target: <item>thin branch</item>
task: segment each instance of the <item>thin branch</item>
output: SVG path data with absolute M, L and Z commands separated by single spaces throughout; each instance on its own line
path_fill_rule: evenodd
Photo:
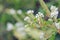
M 40 3 L 42 8 L 43 8 L 46 13 L 46 16 L 49 17 L 50 16 L 50 12 L 47 6 L 43 0 L 39 0 Z

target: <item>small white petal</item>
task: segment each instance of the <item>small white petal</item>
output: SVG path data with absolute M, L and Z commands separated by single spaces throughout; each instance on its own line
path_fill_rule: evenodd
M 39 18 L 39 16 L 40 15 L 36 14 L 36 18 Z
M 39 16 L 44 17 L 43 13 L 39 12 L 38 11 Z
M 9 23 L 7 23 L 7 31 L 9 31 L 13 30 L 13 24 Z
M 43 17 L 44 17 L 43 13 L 39 12 L 38 13 L 37 15 L 36 13 L 36 18 Z
M 30 19 L 28 16 L 24 18 L 24 21 L 29 21 Z
M 10 14 L 15 14 L 17 12 L 13 9 L 11 9 L 9 10 Z
M 53 13 L 53 11 L 58 11 L 58 8 L 57 7 L 52 5 L 50 9 Z
M 28 10 L 27 13 L 28 14 L 34 13 L 34 11 L 32 10 Z
M 52 11 L 50 17 L 53 18 L 53 17 L 57 18 L 58 14 L 58 11 L 54 11 L 53 13 Z
M 22 10 L 17 10 L 18 15 L 19 14 L 22 14 Z

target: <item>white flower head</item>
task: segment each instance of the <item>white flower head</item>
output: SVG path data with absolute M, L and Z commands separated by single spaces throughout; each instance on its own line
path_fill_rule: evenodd
M 32 10 L 28 10 L 27 13 L 28 14 L 34 13 L 34 11 Z
M 14 25 L 19 28 L 20 27 L 24 27 L 24 24 L 22 22 L 18 22 Z
M 54 11 L 53 13 L 52 11 L 50 17 L 53 18 L 53 17 L 57 18 L 58 14 L 58 11 Z
M 43 17 L 44 17 L 43 13 L 39 12 L 38 13 L 37 15 L 36 13 L 36 18 Z
M 9 10 L 10 14 L 12 14 L 12 15 L 16 13 L 15 8 L 14 10 L 13 8 Z
M 40 15 L 36 14 L 36 18 L 39 18 L 39 16 Z
M 57 7 L 52 5 L 50 9 L 53 13 L 53 11 L 58 11 L 58 8 Z
M 9 31 L 13 30 L 13 26 L 14 28 L 13 24 L 9 23 L 7 23 L 7 31 Z
M 44 38 L 44 32 L 40 32 L 40 39 Z
M 0 4 L 0 12 L 2 12 L 4 7 L 4 6 Z
M 30 19 L 28 16 L 24 18 L 24 21 L 29 21 Z
M 44 17 L 43 13 L 39 12 L 38 11 L 39 16 Z
M 19 14 L 22 14 L 22 10 L 17 10 L 18 15 Z
M 55 21 L 55 25 L 57 29 L 60 29 L 60 23 L 56 23 Z
M 22 22 L 18 22 L 14 25 L 16 26 L 16 31 L 19 32 L 19 33 L 24 31 L 25 29 L 24 24 Z
M 53 17 L 57 18 L 58 14 L 58 8 L 55 6 L 51 6 L 50 11 L 51 9 L 51 13 L 50 17 L 53 18 Z

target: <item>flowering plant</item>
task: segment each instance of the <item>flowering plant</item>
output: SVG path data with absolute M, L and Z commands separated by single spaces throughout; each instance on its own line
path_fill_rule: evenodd
M 33 15 L 34 11 L 32 10 L 28 10 L 24 15 L 23 12 L 21 10 L 17 10 L 17 11 L 13 9 L 5 9 L 9 11 L 6 11 L 6 13 L 10 13 L 17 21 L 16 24 L 12 25 L 11 23 L 7 23 L 7 30 L 9 31 L 13 30 L 14 36 L 15 36 L 20 40 L 29 40 L 27 36 L 27 35 L 30 36 L 32 37 L 30 38 L 34 38 L 30 40 L 36 39 L 34 40 L 48 40 L 46 39 L 51 40 L 55 39 L 54 38 L 53 35 L 54 37 L 56 33 L 59 32 L 60 28 L 60 22 L 58 20 L 60 19 L 57 19 L 58 13 L 58 8 L 57 7 L 52 5 L 50 8 L 50 12 L 47 7 L 43 1 L 44 0 L 40 0 L 41 5 L 44 9 L 46 12 L 46 15 L 43 14 L 45 13 L 39 12 L 35 15 Z M 42 5 L 43 3 L 43 7 Z M 46 8 L 44 8 L 44 7 L 45 7 Z M 21 21 L 21 19 L 22 19 L 22 20 Z M 51 39 L 52 38 L 54 39 Z

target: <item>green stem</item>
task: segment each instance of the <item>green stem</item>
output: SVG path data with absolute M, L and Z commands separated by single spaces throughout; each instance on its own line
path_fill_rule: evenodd
M 17 20 L 15 21 L 21 22 L 21 21 L 17 15 L 15 14 L 16 15 L 11 15 Z
M 43 0 L 39 0 L 40 3 L 42 8 L 43 8 L 46 13 L 46 16 L 49 17 L 50 16 L 50 12 L 47 6 Z

